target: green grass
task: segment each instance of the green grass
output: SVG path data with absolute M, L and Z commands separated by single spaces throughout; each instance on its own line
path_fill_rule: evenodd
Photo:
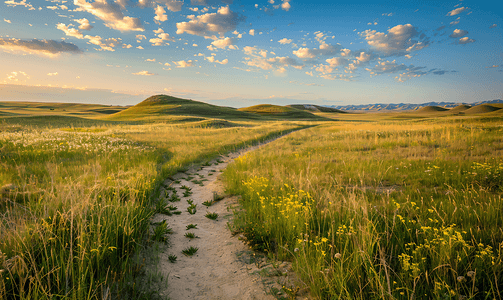
M 213 213 L 207 212 L 205 216 L 206 217 L 209 219 L 214 220 L 216 220 L 218 217 L 218 213 Z
M 328 120 L 323 117 L 315 115 L 307 111 L 291 107 L 285 106 L 281 106 L 266 104 L 262 104 L 244 108 L 240 108 L 239 111 L 256 114 L 262 116 L 269 118 L 276 118 L 284 120 L 286 119 L 299 120 L 314 120 L 319 121 Z
M 503 199 L 503 138 L 503 128 L 494 120 L 452 117 L 414 121 L 395 121 L 349 122 L 320 126 L 294 133 L 243 157 L 230 164 L 224 173 L 228 192 L 242 195 L 242 209 L 235 213 L 234 227 L 241 231 L 256 250 L 266 251 L 280 259 L 292 260 L 295 270 L 309 286 L 313 297 L 321 299 L 460 299 L 501 299 L 503 280 Z
M 198 248 L 196 247 L 191 246 L 182 250 L 182 253 L 187 256 L 193 256 L 198 250 Z

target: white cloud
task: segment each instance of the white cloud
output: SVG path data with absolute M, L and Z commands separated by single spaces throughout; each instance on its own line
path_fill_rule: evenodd
M 103 39 L 102 37 L 98 36 L 93 36 L 87 35 L 83 37 L 87 39 L 89 39 L 88 44 L 93 44 L 99 46 L 100 46 L 101 50 L 111 51 L 112 52 L 116 50 L 112 49 L 117 46 L 120 42 L 120 39 L 113 38 Z
M 3 83 L 20 83 L 20 79 L 21 81 L 22 82 L 26 82 L 27 79 L 31 79 L 30 78 L 28 74 L 22 71 L 14 71 L 9 74 L 8 73 L 6 79 L 4 79 Z
M 156 61 L 155 57 L 154 59 L 147 59 L 144 61 L 151 62 L 155 62 Z
M 144 71 L 140 71 L 136 73 L 132 73 L 132 75 L 148 76 L 151 76 L 156 75 L 158 74 L 147 72 L 149 71 L 142 70 Z
M 14 0 L 6 0 L 5 3 L 9 7 L 22 6 L 26 7 L 30 10 L 35 10 L 35 9 L 31 4 L 26 2 L 26 0 L 22 0 L 18 2 L 17 2 Z
M 46 75 L 50 76 L 54 76 L 58 75 L 58 72 L 52 72 L 54 73 L 49 73 Z
M 153 45 L 151 46 L 161 46 L 166 41 L 173 41 L 174 43 L 174 39 L 170 37 L 171 36 L 167 33 L 164 33 L 163 29 L 159 28 L 157 30 L 153 30 L 153 32 L 157 34 L 157 38 L 153 38 L 148 41 Z
M 156 16 L 154 18 L 156 24 L 159 24 L 163 22 L 168 20 L 168 18 L 166 14 L 165 14 L 166 12 L 164 8 L 161 6 L 159 5 L 155 8 L 155 12 Z
M 121 31 L 144 31 L 144 29 L 139 18 L 132 18 L 124 15 L 121 10 L 121 6 L 115 2 L 110 2 L 106 0 L 100 0 L 90 3 L 86 2 L 86 0 L 74 0 L 74 5 L 78 6 L 77 11 L 85 11 L 94 15 L 104 21 L 106 26 L 113 29 Z
M 278 42 L 281 44 L 290 44 L 292 41 L 292 39 L 282 38 L 284 39 L 279 40 Z
M 284 2 L 281 4 L 281 8 L 286 11 L 290 11 L 288 10 L 292 7 L 291 6 L 289 3 L 290 0 L 281 0 Z
M 0 38 L 0 48 L 5 51 L 12 52 L 17 52 L 19 51 L 31 54 L 34 54 L 51 57 L 57 57 L 62 53 L 66 53 L 79 54 L 83 52 L 76 45 L 62 41 L 62 42 L 51 40 L 39 40 L 35 39 L 31 40 L 23 40 L 12 38 Z
M 207 38 L 218 39 L 214 34 L 217 33 L 222 37 L 226 32 L 235 30 L 239 22 L 244 21 L 244 17 L 240 16 L 236 13 L 231 11 L 228 6 L 218 8 L 217 13 L 209 13 L 197 16 L 191 15 L 187 17 L 191 21 L 177 23 L 177 34 L 181 34 L 186 33 L 194 35 L 203 36 Z
M 255 30 L 254 29 L 250 29 L 249 32 L 250 35 L 254 36 L 255 34 Z
M 464 11 L 470 9 L 467 7 L 462 7 L 455 9 L 447 13 L 447 16 L 452 16 L 457 15 L 463 12 Z
M 227 47 L 234 45 L 234 39 L 232 38 L 227 37 L 222 39 L 217 39 L 210 44 L 217 48 L 221 49 L 225 49 Z
M 353 52 L 349 49 L 341 49 L 341 56 L 342 56 L 346 57 L 351 55 L 352 53 Z
M 333 54 L 340 49 L 340 47 L 331 45 L 330 44 L 322 43 L 319 47 L 318 49 L 314 48 L 310 49 L 311 48 L 304 48 L 302 47 L 297 50 L 293 50 L 293 54 L 300 58 L 314 58 L 319 55 L 328 55 Z
M 77 22 L 81 25 L 78 28 L 82 30 L 86 30 L 88 31 L 93 28 L 92 24 L 91 26 L 88 19 L 84 18 L 82 19 L 75 19 L 73 20 Z
M 468 31 L 465 30 L 455 29 L 451 35 L 448 36 L 454 38 L 459 38 L 464 36 L 468 34 Z
M 4 18 L 4 22 L 9 23 L 10 25 L 11 21 L 12 20 L 8 20 Z
M 368 44 L 381 51 L 391 54 L 406 54 L 402 52 L 409 52 L 413 50 L 419 50 L 430 45 L 424 34 L 419 35 L 419 33 L 413 25 L 409 24 L 398 25 L 388 30 L 387 34 L 373 30 L 367 30 L 361 33 L 361 36 L 365 38 Z M 419 40 L 414 40 L 414 38 L 418 36 L 419 36 Z
M 193 67 L 193 61 L 191 60 L 183 61 L 185 60 L 181 60 L 179 61 L 173 61 L 177 68 L 182 68 Z
M 79 39 L 83 39 L 84 37 L 84 35 L 78 30 L 74 28 L 68 28 L 70 27 L 62 23 L 58 23 L 56 27 L 58 29 L 63 31 L 67 36 L 71 36 Z
M 132 45 L 130 44 L 124 44 L 123 43 L 122 48 L 128 49 L 132 48 Z
M 355 58 L 359 61 L 358 62 L 364 63 L 362 62 L 367 62 L 371 59 L 372 55 L 370 54 L 368 54 L 364 52 L 360 52 L 360 55 Z
M 340 57 L 334 57 L 330 59 L 326 59 L 326 62 L 332 67 L 342 66 L 348 64 L 348 59 Z
M 497 24 L 494 24 L 489 27 L 491 29 L 497 27 Z
M 225 59 L 221 61 L 216 60 L 215 62 L 220 64 L 224 65 L 228 63 L 228 59 Z
M 462 37 L 464 38 L 460 38 L 458 42 L 458 44 L 467 44 L 475 42 L 475 40 L 473 39 L 471 39 L 467 37 Z

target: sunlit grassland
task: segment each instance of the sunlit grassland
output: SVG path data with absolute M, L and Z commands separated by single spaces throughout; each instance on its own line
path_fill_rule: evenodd
M 293 260 L 295 269 L 310 288 L 312 296 L 322 299 L 501 299 L 503 295 L 503 126 L 500 118 L 450 118 L 401 121 L 385 121 L 386 116 L 368 117 L 368 123 L 341 121 L 295 132 L 235 161 L 224 173 L 229 192 L 242 195 L 242 210 L 236 213 L 235 229 L 242 231 L 256 249 L 264 250 L 281 259 Z
M 25 126 L 22 119 L 11 119 L 1 125 L 0 140 L 0 211 L 0 299 L 106 299 L 113 295 L 122 298 L 150 298 L 149 292 L 136 285 L 136 277 L 143 272 L 141 264 L 134 261 L 133 255 L 148 243 L 150 218 L 154 211 L 156 197 L 162 180 L 178 171 L 187 169 L 190 164 L 205 162 L 230 151 L 268 139 L 300 127 L 293 123 L 245 123 L 240 127 L 218 128 L 174 124 L 114 125 L 97 121 L 93 127 L 88 119 L 87 127 L 49 126 L 52 117 L 46 117 L 35 126 Z

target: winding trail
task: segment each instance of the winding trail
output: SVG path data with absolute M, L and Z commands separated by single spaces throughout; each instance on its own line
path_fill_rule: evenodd
M 233 236 L 227 226 L 228 221 L 232 218 L 232 206 L 237 205 L 237 197 L 227 197 L 219 201 L 215 201 L 210 207 L 203 206 L 203 202 L 213 200 L 214 194 L 223 195 L 223 185 L 218 178 L 220 173 L 231 161 L 247 152 L 252 151 L 272 141 L 263 144 L 221 157 L 210 165 L 199 168 L 193 168 L 186 172 L 173 175 L 174 180 L 166 179 L 165 185 L 174 188 L 181 201 L 170 203 L 177 207 L 181 214 L 169 216 L 157 213 L 153 218 L 152 222 L 161 222 L 165 219 L 174 232 L 169 236 L 169 244 L 161 250 L 159 263 L 156 267 L 168 280 L 168 288 L 160 294 L 173 300 L 188 299 L 222 299 L 274 299 L 288 296 L 280 291 L 281 285 L 288 285 L 290 278 L 293 274 L 289 263 L 285 262 L 273 264 L 262 255 L 253 252 L 241 240 L 243 236 Z M 191 246 L 197 247 L 198 251 L 192 256 L 185 256 L 181 251 Z M 191 199 L 196 206 L 197 212 L 192 215 L 187 212 L 189 205 L 186 199 Z M 217 220 L 212 220 L 205 217 L 206 212 L 214 212 L 218 214 Z M 193 195 L 182 197 L 185 190 L 180 187 L 185 185 L 191 189 Z M 161 197 L 170 197 L 173 191 L 168 189 L 161 192 Z M 195 234 L 197 238 L 191 239 L 184 236 L 188 231 Z M 176 263 L 170 263 L 168 255 L 177 255 Z M 185 227 L 190 224 L 197 224 L 197 228 L 188 230 Z M 196 180 L 203 180 L 202 184 L 194 181 Z

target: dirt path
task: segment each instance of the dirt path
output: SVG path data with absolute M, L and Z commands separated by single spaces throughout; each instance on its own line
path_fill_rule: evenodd
M 210 165 L 174 175 L 172 180 L 166 180 L 165 184 L 175 189 L 177 194 L 181 201 L 170 203 L 177 207 L 181 214 L 169 216 L 160 214 L 154 216 L 153 222 L 161 222 L 165 219 L 174 232 L 169 236 L 169 244 L 160 255 L 160 261 L 157 267 L 168 280 L 168 289 L 161 294 L 173 300 L 186 299 L 272 299 L 288 297 L 280 290 L 282 285 L 288 285 L 291 272 L 289 263 L 274 263 L 267 261 L 265 257 L 251 251 L 248 246 L 243 243 L 240 236 L 233 236 L 226 225 L 232 216 L 232 210 L 230 206 L 236 205 L 236 197 L 228 197 L 213 203 L 209 208 L 202 204 L 206 201 L 213 201 L 214 194 L 223 195 L 223 185 L 217 178 L 228 163 L 243 153 L 257 149 L 259 145 L 240 152 L 221 157 Z M 192 256 L 185 256 L 181 251 L 191 246 L 197 247 L 198 251 Z M 189 206 L 187 199 L 193 200 L 197 210 L 195 214 L 189 214 L 187 210 Z M 204 216 L 208 212 L 219 214 L 217 220 L 212 220 Z M 184 190 L 182 186 L 190 187 L 192 194 L 183 198 Z M 184 235 L 189 232 L 194 233 L 198 238 L 190 239 Z M 168 255 L 176 255 L 177 259 L 174 264 L 169 261 Z M 168 199 L 173 194 L 173 190 L 165 190 L 161 197 L 165 192 Z M 188 224 L 198 224 L 196 229 L 185 229 Z

